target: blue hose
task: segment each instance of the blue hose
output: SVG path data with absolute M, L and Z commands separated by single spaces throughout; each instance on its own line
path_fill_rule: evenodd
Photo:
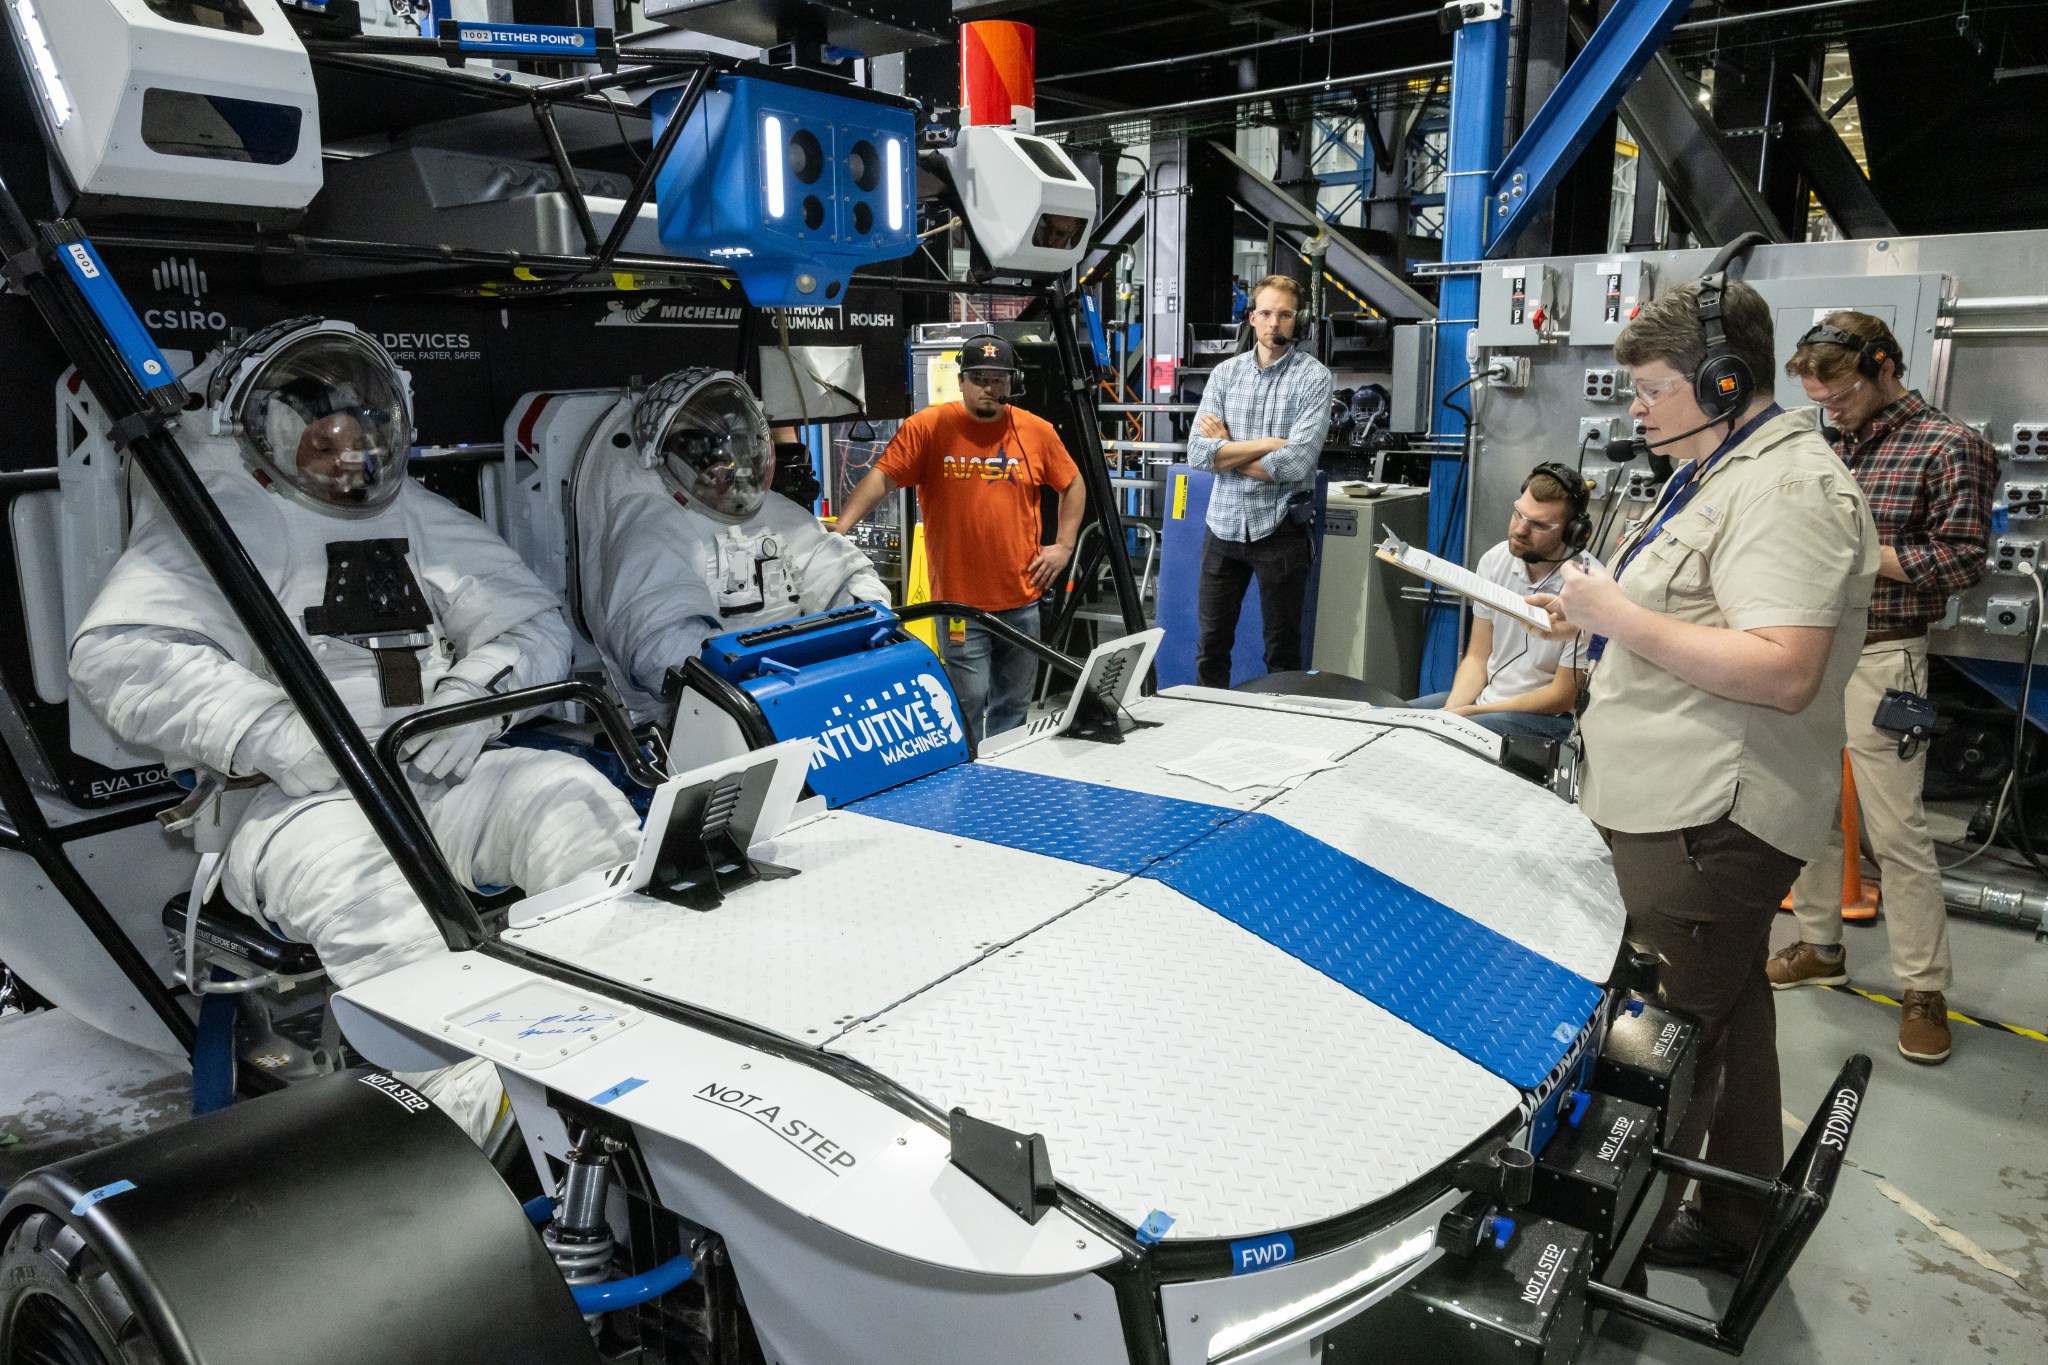
M 578 1312 L 590 1314 L 634 1307 L 665 1294 L 690 1279 L 695 1271 L 690 1255 L 684 1254 L 639 1275 L 616 1281 L 571 1287 Z M 554 1214 L 554 1197 L 541 1195 L 523 1203 L 522 1210 L 535 1226 L 545 1225 Z
M 694 1265 L 689 1255 L 684 1254 L 639 1275 L 620 1280 L 571 1287 L 577 1310 L 586 1315 L 634 1307 L 665 1294 L 690 1279 L 694 1272 Z

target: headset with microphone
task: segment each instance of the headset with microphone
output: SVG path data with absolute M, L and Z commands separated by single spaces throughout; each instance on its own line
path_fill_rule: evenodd
M 1703 358 L 1692 379 L 1695 400 L 1708 420 L 1695 427 L 1652 443 L 1639 438 L 1608 443 L 1604 453 L 1617 462 L 1625 462 L 1725 423 L 1733 431 L 1740 414 L 1746 410 L 1757 392 L 1757 378 L 1748 361 L 1733 349 L 1727 340 L 1723 309 L 1729 282 L 1726 270 L 1732 260 L 1753 245 L 1766 241 L 1762 234 L 1751 232 L 1742 234 L 1721 249 L 1697 283 L 1695 308 L 1705 341 Z M 1668 460 L 1660 476 L 1668 477 Z
M 1561 530 L 1568 557 L 1584 552 L 1592 542 L 1594 527 L 1590 512 L 1590 494 L 1582 474 L 1559 462 L 1545 462 L 1536 466 L 1522 484 L 1522 491 L 1526 492 L 1530 483 L 1539 475 L 1548 475 L 1564 487 L 1571 509 L 1571 515 Z
M 1888 329 L 1883 330 L 1877 339 L 1869 340 L 1838 326 L 1820 322 L 1802 335 L 1797 344 L 1801 348 L 1814 344 L 1834 345 L 1855 352 L 1857 356 L 1856 369 L 1864 378 L 1877 379 L 1883 362 L 1891 361 L 1897 374 L 1902 373 L 1901 347 Z

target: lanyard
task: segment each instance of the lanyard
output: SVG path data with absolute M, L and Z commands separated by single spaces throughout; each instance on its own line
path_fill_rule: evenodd
M 1652 510 L 1653 521 L 1615 565 L 1612 575 L 1617 582 L 1645 547 L 1657 538 L 1665 525 L 1688 505 L 1702 485 L 1706 474 L 1721 456 L 1738 446 L 1767 421 L 1783 412 L 1782 408 L 1774 402 L 1755 418 L 1732 432 L 1708 457 L 1695 463 L 1668 484 Z M 1587 662 L 1597 662 L 1603 654 L 1607 641 L 1604 636 L 1594 636 L 1588 642 L 1585 652 Z

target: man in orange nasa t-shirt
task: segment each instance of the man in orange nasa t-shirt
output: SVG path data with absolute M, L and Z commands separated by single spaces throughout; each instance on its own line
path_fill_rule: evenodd
M 838 512 L 837 530 L 847 534 L 888 494 L 905 485 L 917 488 L 927 540 L 932 597 L 983 609 L 1034 639 L 1041 638 L 1038 599 L 1066 569 L 1073 553 L 1087 497 L 1076 466 L 1050 422 L 1008 402 L 1019 375 L 1012 345 L 991 333 L 962 343 L 959 401 L 931 405 L 904 422 L 882 457 Z M 1022 725 L 1027 715 L 1036 664 L 1033 654 L 971 619 L 947 621 L 940 652 L 959 700 L 969 736 L 976 743 Z M 1039 490 L 1043 484 L 1059 493 L 1056 540 L 1043 545 Z

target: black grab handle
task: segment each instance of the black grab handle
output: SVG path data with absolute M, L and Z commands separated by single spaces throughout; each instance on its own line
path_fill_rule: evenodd
M 1722 1317 L 1714 1319 L 1596 1281 L 1587 1286 L 1587 1302 L 1731 1354 L 1740 1354 L 1760 1317 L 1796 1261 L 1829 1206 L 1863 1103 L 1873 1067 L 1869 1056 L 1856 1053 L 1845 1062 L 1777 1181 L 1769 1181 L 1662 1152 L 1655 1153 L 1656 1165 L 1674 1175 L 1766 1197 L 1770 1203 L 1763 1228 Z
M 402 784 L 400 748 L 419 735 L 567 701 L 581 703 L 594 713 L 619 756 L 629 777 L 639 786 L 657 789 L 668 776 L 641 753 L 627 713 L 605 691 L 588 681 L 571 679 L 419 710 L 399 720 L 382 733 L 375 748 L 379 763 Z

